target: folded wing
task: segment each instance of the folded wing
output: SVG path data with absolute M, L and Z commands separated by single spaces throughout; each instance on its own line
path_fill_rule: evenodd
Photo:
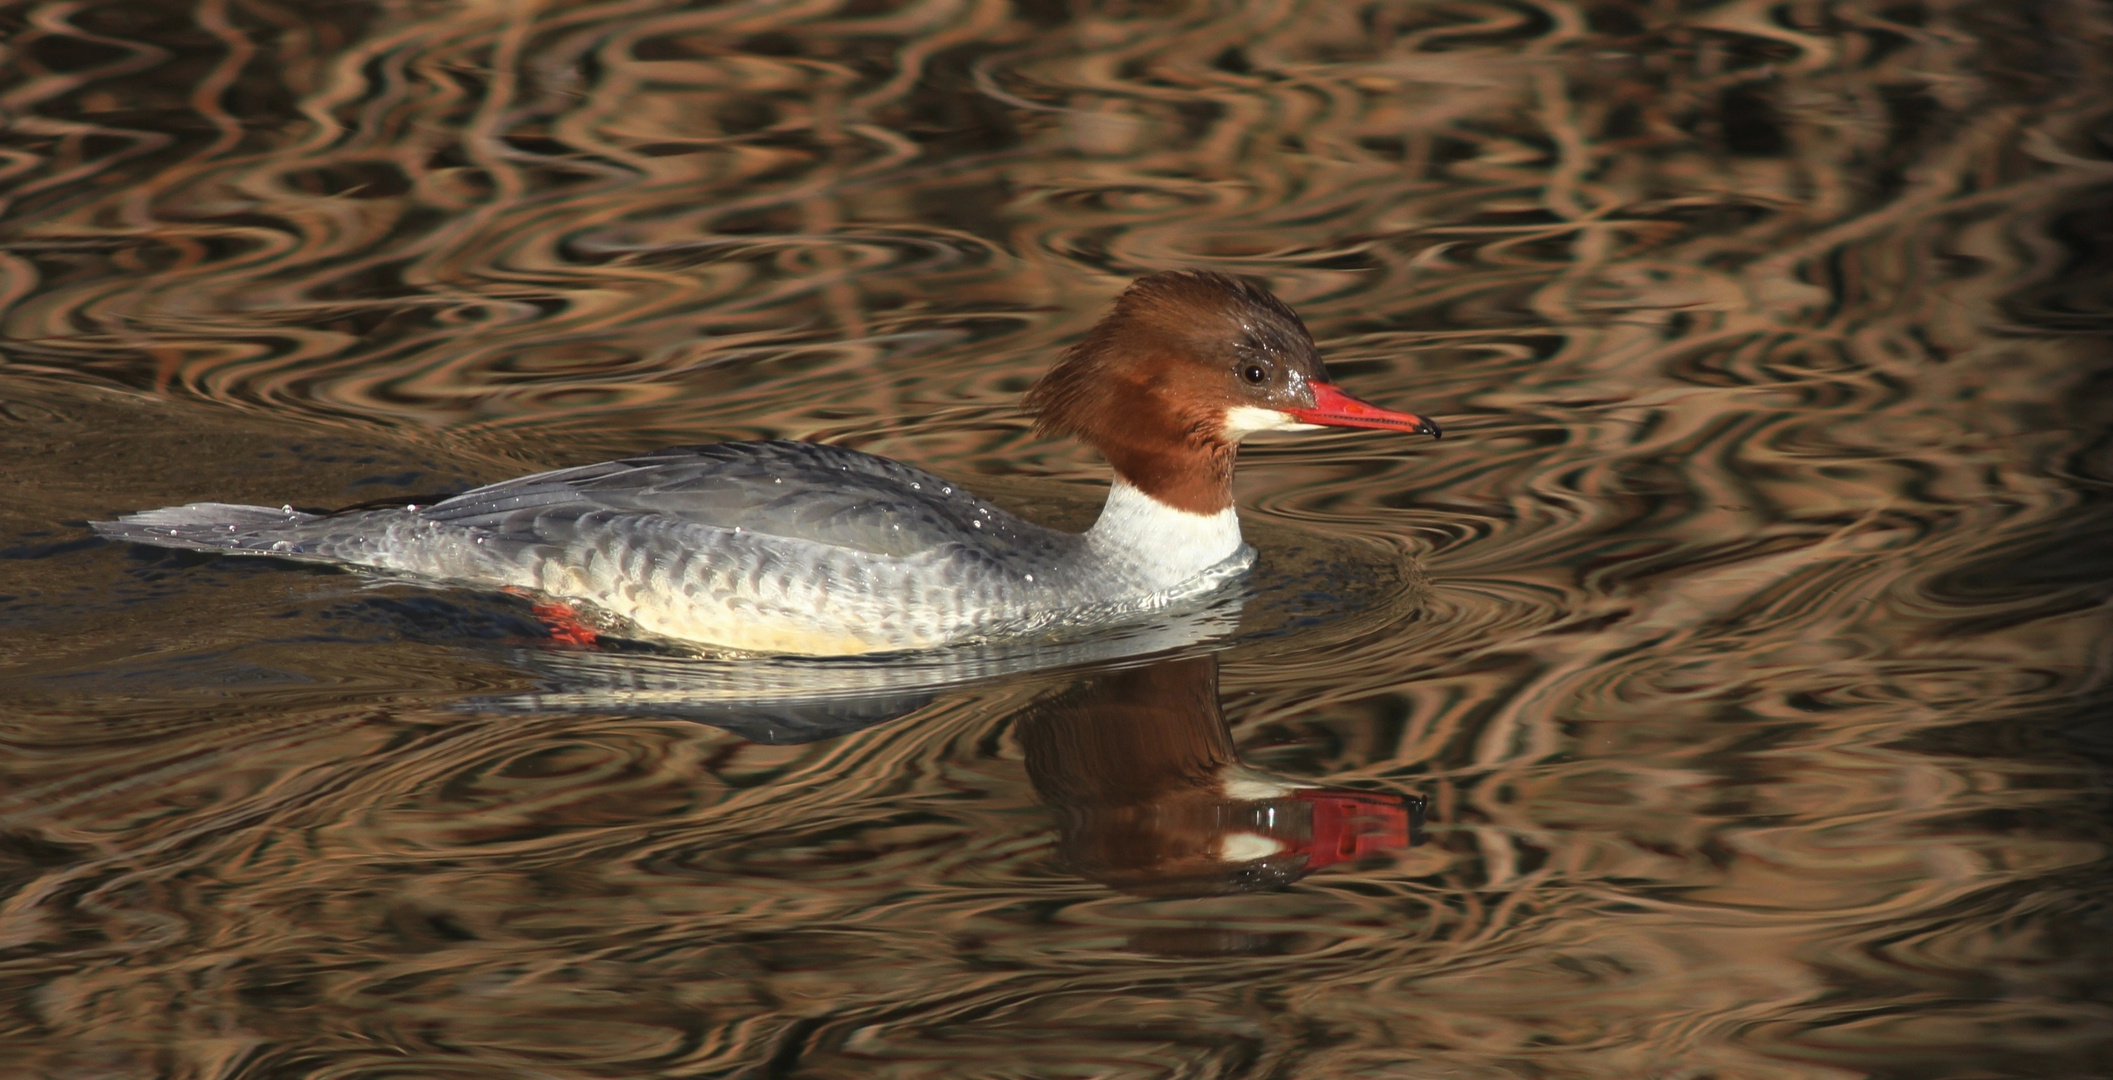
M 473 490 L 418 511 L 426 520 L 474 529 L 501 539 L 528 543 L 565 532 L 586 515 L 641 514 L 669 517 L 697 525 L 807 541 L 893 557 L 905 557 L 956 542 L 1032 546 L 1060 535 L 1020 520 L 948 481 L 920 469 L 845 448 L 803 442 L 773 441 L 678 447 L 608 462 L 532 475 Z

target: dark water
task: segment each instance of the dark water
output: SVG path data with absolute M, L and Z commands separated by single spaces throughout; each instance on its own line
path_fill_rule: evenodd
M 38 2 L 1 6 L 0 249 L 0 1075 L 30 1077 L 1158 1077 L 2057 1078 L 2113 1075 L 2107 855 L 2113 596 L 2113 8 L 2090 0 L 1833 2 L 829 0 Z M 781 674 L 552 643 L 524 601 L 104 544 L 85 521 L 193 499 L 324 506 L 441 490 L 659 445 L 769 435 L 834 441 L 914 461 L 1053 521 L 1088 519 L 1103 472 L 1088 450 L 1033 439 L 1014 401 L 1130 277 L 1183 266 L 1262 279 L 1298 307 L 1353 392 L 1444 420 L 1445 442 L 1346 432 L 1250 447 L 1239 499 L 1264 563 L 1219 609 L 1071 650 Z M 1215 803 L 1182 778 L 1235 761 L 1338 798 Z M 724 705 L 742 678 L 812 692 L 763 722 Z M 1287 845 L 1239 875 L 1211 858 L 1240 829 Z

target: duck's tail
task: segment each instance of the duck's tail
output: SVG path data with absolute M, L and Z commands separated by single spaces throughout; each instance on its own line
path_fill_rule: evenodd
M 300 555 L 300 526 L 320 516 L 285 508 L 207 502 L 182 505 L 125 515 L 114 521 L 91 522 L 93 529 L 104 538 L 172 548 L 237 554 Z

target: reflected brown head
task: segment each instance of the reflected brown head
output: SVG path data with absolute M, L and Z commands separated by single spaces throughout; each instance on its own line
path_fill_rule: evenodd
M 1235 863 L 1219 856 L 1220 840 L 1232 827 L 1222 773 L 1237 762 L 1219 701 L 1216 658 L 1203 656 L 1172 659 L 1142 667 L 1095 672 L 1065 691 L 1037 702 L 1023 715 L 1018 730 L 1030 779 L 1059 824 L 1058 850 L 1065 863 L 1087 877 L 1128 893 L 1158 896 L 1201 896 L 1282 886 L 1298 876 L 1300 863 L 1290 858 Z
M 1178 270 L 1139 278 L 1118 297 L 1112 310 L 1030 390 L 1025 403 L 1043 434 L 1073 434 L 1099 449 L 1120 477 L 1168 506 L 1194 513 L 1213 514 L 1231 505 L 1231 480 L 1238 439 L 1247 430 L 1304 424 L 1385 428 L 1437 434 L 1437 427 L 1424 418 L 1370 407 L 1334 389 L 1310 334 L 1297 313 L 1262 287 L 1217 273 Z
M 1149 896 L 1204 896 L 1281 887 L 1318 868 L 1412 844 L 1422 802 L 1388 794 L 1303 788 L 1262 798 L 1236 795 L 1227 786 L 1227 774 L 1239 765 L 1219 700 L 1216 658 L 1205 656 L 1169 659 L 1138 668 L 1095 671 L 1061 693 L 1039 700 L 1021 716 L 1017 729 L 1030 779 L 1059 824 L 1058 853 L 1074 871 L 1121 891 Z

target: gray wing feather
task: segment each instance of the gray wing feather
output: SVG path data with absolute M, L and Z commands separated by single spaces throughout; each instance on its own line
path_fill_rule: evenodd
M 678 447 L 604 463 L 537 474 L 482 487 L 418 511 L 428 521 L 476 529 L 498 538 L 530 542 L 569 532 L 567 525 L 589 515 L 642 514 L 672 518 L 704 526 L 800 540 L 901 558 L 950 544 L 996 541 L 1039 547 L 1051 531 L 1020 520 L 944 479 L 914 467 L 844 448 L 809 443 L 773 441 Z

